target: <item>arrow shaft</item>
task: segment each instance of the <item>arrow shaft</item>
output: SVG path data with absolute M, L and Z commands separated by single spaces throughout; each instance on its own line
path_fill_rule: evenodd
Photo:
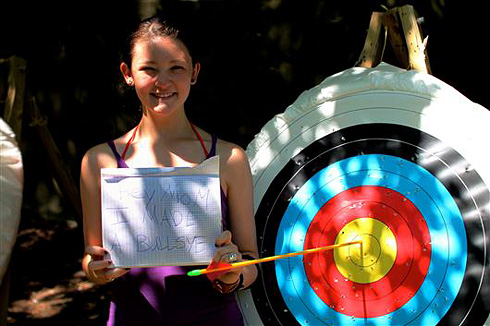
M 284 254 L 268 257 L 257 259 L 244 261 L 231 264 L 225 267 L 221 267 L 213 269 L 204 269 L 198 270 L 200 274 L 214 273 L 228 270 L 262 263 L 296 256 L 301 255 L 305 255 L 335 249 L 340 247 L 354 245 L 358 244 L 362 246 L 362 241 L 352 241 L 354 242 L 349 242 L 321 247 L 309 249 L 303 251 Z

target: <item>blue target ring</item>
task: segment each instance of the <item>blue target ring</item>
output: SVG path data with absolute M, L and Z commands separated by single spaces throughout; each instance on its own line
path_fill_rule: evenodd
M 427 275 L 420 288 L 409 302 L 400 309 L 380 317 L 372 318 L 358 318 L 340 313 L 326 305 L 316 294 L 308 283 L 301 257 L 277 262 L 275 268 L 278 285 L 286 304 L 298 322 L 305 325 L 320 321 L 325 324 L 331 321 L 356 325 L 417 324 L 437 324 L 450 308 L 456 297 L 461 286 L 466 269 L 467 254 L 467 242 L 464 222 L 454 199 L 441 182 L 422 167 L 404 159 L 388 155 L 371 154 L 351 157 L 337 162 L 323 169 L 310 178 L 296 193 L 289 203 L 278 230 L 275 249 L 277 254 L 303 250 L 304 240 L 310 223 L 323 204 L 341 192 L 351 187 L 366 186 L 382 186 L 403 194 L 418 208 L 427 223 L 432 241 L 431 261 Z

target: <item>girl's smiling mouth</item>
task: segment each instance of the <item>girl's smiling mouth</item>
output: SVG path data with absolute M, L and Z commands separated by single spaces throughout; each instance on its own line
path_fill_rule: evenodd
M 152 92 L 151 95 L 159 99 L 166 99 L 171 97 L 177 94 L 175 93 L 177 92 Z

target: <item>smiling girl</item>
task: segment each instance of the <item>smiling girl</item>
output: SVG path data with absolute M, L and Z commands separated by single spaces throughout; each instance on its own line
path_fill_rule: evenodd
M 131 37 L 129 59 L 119 65 L 125 82 L 135 90 L 142 107 L 142 116 L 138 125 L 127 133 L 112 141 L 95 146 L 86 153 L 81 163 L 81 193 L 84 219 L 85 253 L 82 264 L 88 278 L 99 285 L 114 281 L 113 294 L 109 315 L 108 325 L 236 325 L 244 324 L 233 291 L 250 286 L 256 278 L 257 270 L 255 265 L 232 270 L 211 282 L 204 276 L 192 278 L 186 276 L 187 271 L 196 267 L 167 266 L 148 268 L 133 268 L 129 270 L 110 267 L 112 262 L 103 258 L 107 249 L 102 247 L 100 184 L 100 168 L 195 166 L 207 158 L 218 155 L 220 159 L 220 178 L 222 193 L 222 222 L 224 231 L 216 240 L 217 249 L 212 261 L 230 262 L 257 258 L 257 248 L 253 213 L 251 176 L 247 158 L 243 150 L 234 144 L 219 139 L 192 124 L 186 116 L 184 105 L 192 87 L 197 81 L 201 66 L 198 62 L 194 62 L 189 49 L 179 35 L 179 31 L 155 17 L 142 22 Z

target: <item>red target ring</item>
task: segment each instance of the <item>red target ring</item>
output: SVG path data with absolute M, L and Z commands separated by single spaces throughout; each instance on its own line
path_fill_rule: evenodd
M 390 270 L 380 279 L 374 282 L 366 283 L 354 282 L 340 272 L 335 261 L 333 251 L 305 256 L 304 261 L 305 271 L 311 286 L 322 301 L 333 309 L 347 315 L 366 318 L 382 316 L 396 310 L 404 305 L 412 298 L 423 282 L 431 260 L 430 254 L 431 250 L 429 230 L 421 213 L 405 196 L 393 190 L 377 186 L 363 186 L 345 190 L 331 199 L 319 210 L 309 227 L 305 240 L 305 248 L 311 248 L 323 246 L 333 243 L 339 233 L 346 224 L 360 218 L 373 218 L 385 224 L 394 235 L 397 243 L 396 257 Z

